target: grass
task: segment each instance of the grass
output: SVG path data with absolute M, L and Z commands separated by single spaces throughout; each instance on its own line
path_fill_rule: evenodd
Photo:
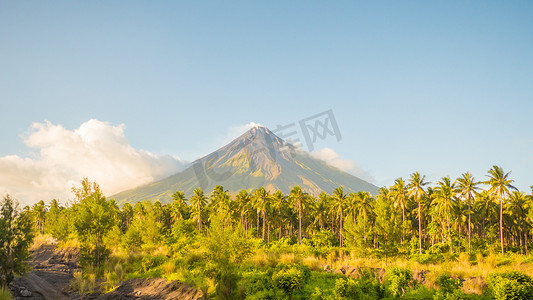
M 7 288 L 3 287 L 1 287 L 0 290 L 0 300 L 12 300 L 13 298 L 10 292 Z

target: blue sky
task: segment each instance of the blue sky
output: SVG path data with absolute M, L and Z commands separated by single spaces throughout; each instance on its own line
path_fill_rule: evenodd
M 341 158 L 352 161 L 378 185 L 391 185 L 395 178 L 419 171 L 434 182 L 443 176 L 456 177 L 468 170 L 481 180 L 493 164 L 503 166 L 520 189 L 529 192 L 533 181 L 533 127 L 530 116 L 533 109 L 533 3 L 526 1 L 431 1 L 351 1 L 331 3 L 320 1 L 217 1 L 157 1 L 70 2 L 1 1 L 0 6 L 0 113 L 0 157 L 14 156 L 39 162 L 43 143 L 25 144 L 34 122 L 45 125 L 45 119 L 72 132 L 93 118 L 116 128 L 123 124 L 123 134 L 133 149 L 192 160 L 223 145 L 232 130 L 250 122 L 257 122 L 272 128 L 332 109 L 343 140 L 326 139 L 316 146 L 332 148 Z

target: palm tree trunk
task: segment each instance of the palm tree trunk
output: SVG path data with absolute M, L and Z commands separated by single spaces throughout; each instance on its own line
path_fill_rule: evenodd
M 501 253 L 502 255 L 504 254 L 503 237 L 503 196 L 504 195 L 500 194 L 500 231 Z
M 263 217 L 262 224 L 263 222 L 262 227 L 262 239 L 265 240 L 265 223 L 266 219 L 265 212 L 263 209 L 262 213 Z
M 419 254 L 422 254 L 422 250 L 421 243 L 422 245 L 421 230 L 421 209 L 420 200 L 419 198 L 418 205 L 418 212 L 419 230 Z
M 402 244 L 404 240 L 404 231 L 405 215 L 405 209 L 406 208 L 402 207 L 402 236 L 401 240 Z
M 451 234 L 450 230 L 449 215 L 447 215 L 447 223 L 448 231 L 450 246 L 450 253 L 453 253 L 453 246 Z
M 257 232 L 257 236 L 259 236 L 259 224 L 260 214 L 258 210 L 257 213 L 257 226 L 256 230 Z
M 299 243 L 301 246 L 302 234 L 302 215 L 301 204 L 301 200 L 298 205 L 299 217 L 299 230 L 298 234 L 299 238 Z
M 343 224 L 342 225 L 343 219 L 343 213 L 341 208 L 340 219 L 339 233 L 340 243 L 340 247 L 343 247 L 343 236 L 342 232 Z
M 363 227 L 364 233 L 363 231 L 364 236 L 365 248 L 366 246 L 366 215 L 363 215 Z
M 468 206 L 468 253 L 471 254 L 471 201 L 470 197 L 468 197 L 469 201 Z

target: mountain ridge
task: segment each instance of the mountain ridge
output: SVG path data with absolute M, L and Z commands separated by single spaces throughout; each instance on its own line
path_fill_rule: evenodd
M 240 136 L 221 148 L 194 161 L 182 171 L 159 181 L 119 193 L 113 196 L 118 203 L 134 203 L 147 199 L 154 201 L 158 200 L 164 203 L 170 202 L 174 192 L 179 190 L 190 196 L 195 188 L 200 187 L 206 192 L 210 192 L 216 185 L 221 185 L 231 193 L 235 194 L 244 189 L 250 191 L 263 185 L 270 193 L 278 189 L 288 194 L 293 186 L 298 185 L 307 192 L 313 195 L 317 195 L 323 191 L 330 193 L 338 186 L 343 186 L 348 192 L 368 191 L 375 194 L 378 188 L 374 185 L 329 165 L 324 161 L 314 158 L 308 153 L 283 140 L 262 125 L 256 125 Z

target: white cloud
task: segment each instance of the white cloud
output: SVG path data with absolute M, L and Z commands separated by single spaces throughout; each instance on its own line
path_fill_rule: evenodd
M 312 157 L 325 161 L 329 165 L 355 176 L 367 181 L 371 182 L 375 182 L 374 178 L 366 171 L 362 170 L 358 166 L 354 161 L 341 158 L 333 149 L 327 147 L 310 153 Z
M 82 124 L 77 130 L 68 130 L 60 125 L 54 125 L 49 122 L 33 124 L 29 133 L 24 139 L 25 145 L 39 150 L 34 157 L 25 158 L 14 155 L 0 157 L 0 194 L 10 193 L 23 204 L 31 204 L 41 199 L 47 202 L 53 198 L 65 201 L 72 198 L 71 189 L 74 184 L 78 185 L 83 177 L 87 177 L 98 182 L 105 194 L 109 195 L 172 175 L 182 169 L 185 163 L 178 158 L 167 155 L 156 155 L 147 151 L 134 149 L 124 135 L 124 125 L 113 126 L 106 122 L 92 119 Z

